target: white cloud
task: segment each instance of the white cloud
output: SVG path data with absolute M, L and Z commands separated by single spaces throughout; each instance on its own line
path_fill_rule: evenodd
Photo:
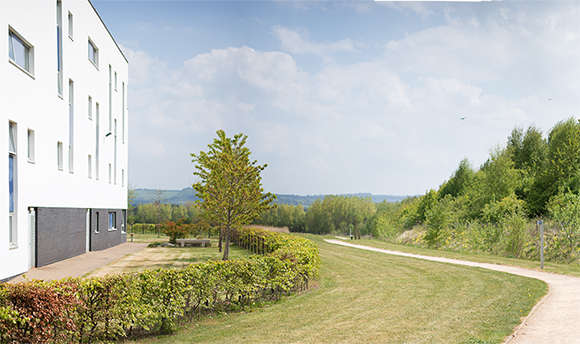
M 186 186 L 192 182 L 192 167 L 188 154 L 205 148 L 217 129 L 224 128 L 230 135 L 240 131 L 248 134 L 251 148 L 257 160 L 270 163 L 264 178 L 266 189 L 278 192 L 313 193 L 365 192 L 407 194 L 419 193 L 442 182 L 465 156 L 477 164 L 483 162 L 494 145 L 503 143 L 513 126 L 535 124 L 545 129 L 578 110 L 575 98 L 579 92 L 580 58 L 579 30 L 573 19 L 578 13 L 566 8 L 540 13 L 526 13 L 498 7 L 495 12 L 475 18 L 467 16 L 385 43 L 384 54 L 349 64 L 329 63 L 313 73 L 300 66 L 292 55 L 353 51 L 356 45 L 350 40 L 319 43 L 303 39 L 301 35 L 281 27 L 274 29 L 285 51 L 258 51 L 246 46 L 217 49 L 191 57 L 178 69 L 172 69 L 145 53 L 124 48 L 131 62 L 131 179 L 135 185 L 174 187 Z
M 311 54 L 321 56 L 327 56 L 334 53 L 343 52 L 354 52 L 357 50 L 356 43 L 352 40 L 348 38 L 333 42 L 314 42 L 307 39 L 297 32 L 284 27 L 278 26 L 273 28 L 273 32 L 277 39 L 280 41 L 282 50 L 288 51 L 293 54 Z

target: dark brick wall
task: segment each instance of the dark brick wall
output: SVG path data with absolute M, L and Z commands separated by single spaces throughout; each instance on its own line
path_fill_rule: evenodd
M 122 229 L 126 228 L 126 224 L 124 222 L 125 211 L 118 209 L 91 209 L 91 226 L 90 249 L 92 251 L 106 249 L 117 245 L 126 241 L 126 234 L 122 233 Z M 115 228 L 118 230 L 109 231 L 109 215 L 110 211 L 116 213 L 116 223 Z M 125 224 L 125 228 L 121 226 Z M 96 229 L 98 224 L 98 230 Z
M 39 267 L 82 254 L 86 252 L 86 208 L 36 208 L 36 265 Z M 126 241 L 126 234 L 122 233 L 122 229 L 126 228 L 124 217 L 127 211 L 119 209 L 91 209 L 90 251 L 100 250 L 115 246 Z M 116 212 L 116 231 L 108 231 L 108 212 Z M 96 232 L 97 221 L 95 217 L 99 214 L 99 233 Z
M 86 209 L 62 208 L 37 208 L 36 218 L 37 223 L 36 230 L 36 262 L 37 266 L 43 266 L 81 254 L 85 253 L 86 237 Z

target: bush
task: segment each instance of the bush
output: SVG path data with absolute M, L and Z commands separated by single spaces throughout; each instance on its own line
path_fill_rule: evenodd
M 568 262 L 575 259 L 578 255 L 580 248 L 580 195 L 569 192 L 559 194 L 551 198 L 548 204 L 548 209 L 554 221 L 558 224 L 559 230 L 554 237 L 554 244 L 557 245 L 559 260 Z
M 185 238 L 190 232 L 190 226 L 186 224 L 181 223 L 177 223 L 170 221 L 162 225 L 162 229 L 163 233 L 171 239 L 169 241 L 174 244 L 176 243 L 176 239 Z
M 31 282 L 0 285 L 0 341 L 24 343 L 86 343 L 115 341 L 123 338 L 151 333 L 164 333 L 173 331 L 179 320 L 185 316 L 207 311 L 230 310 L 268 300 L 276 300 L 282 295 L 305 287 L 311 279 L 317 276 L 320 263 L 317 246 L 309 240 L 287 234 L 271 232 L 252 228 L 244 228 L 233 233 L 240 244 L 248 247 L 259 239 L 263 246 L 265 255 L 256 255 L 241 259 L 193 264 L 183 269 L 160 269 L 141 272 L 86 279 L 70 279 L 54 282 Z

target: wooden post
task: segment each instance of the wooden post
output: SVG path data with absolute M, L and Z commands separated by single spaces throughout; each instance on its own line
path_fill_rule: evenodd
M 543 271 L 544 265 L 544 229 L 543 222 L 544 221 L 540 220 L 538 222 L 540 229 L 540 258 L 541 268 Z

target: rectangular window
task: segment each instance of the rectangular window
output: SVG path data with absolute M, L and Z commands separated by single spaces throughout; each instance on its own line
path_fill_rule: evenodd
M 92 179 L 92 157 L 89 153 L 88 158 L 88 178 L 91 179 Z
M 57 0 L 57 87 L 58 95 L 62 97 L 63 93 L 63 84 L 62 61 L 62 5 L 60 0 Z
M 73 39 L 73 32 L 74 28 L 73 21 L 73 15 L 70 11 L 68 14 L 68 35 L 71 40 Z
M 116 230 L 116 212 L 109 212 L 109 230 Z
M 115 72 L 114 75 L 114 86 L 116 92 L 117 90 L 117 72 Z
M 121 214 L 122 218 L 121 225 L 121 229 L 122 233 L 126 233 L 126 220 L 127 222 L 126 210 L 122 210 Z
M 8 154 L 9 158 L 8 188 L 9 192 L 9 245 L 12 249 L 17 246 L 17 226 L 16 221 L 17 199 L 17 162 L 16 158 L 17 154 L 17 132 L 16 123 L 12 122 L 9 122 L 9 150 Z
M 98 49 L 94 43 L 89 39 L 88 42 L 88 58 L 93 64 L 97 69 L 98 67 Z
M 69 156 L 68 154 L 69 162 L 69 172 L 73 174 L 74 168 L 74 82 L 69 79 Z
M 99 233 L 100 231 L 100 225 L 99 216 L 99 212 L 95 212 L 95 233 Z
M 112 167 L 110 163 L 108 165 L 108 173 L 109 171 L 108 179 L 108 183 L 111 184 L 112 182 Z
M 125 84 L 123 81 L 122 86 L 122 142 L 124 145 L 125 141 Z
M 24 38 L 11 29 L 9 29 L 9 57 L 11 62 L 30 74 L 33 74 L 33 48 L 31 44 L 27 42 Z
M 95 148 L 96 146 L 95 157 L 95 176 L 96 180 L 99 180 L 99 153 L 100 149 L 99 142 L 100 118 L 100 111 L 99 104 L 97 101 L 96 106 L 96 115 L 95 122 L 96 134 L 95 139 L 96 137 L 96 143 Z
M 14 154 L 15 156 L 16 152 L 16 124 L 13 122 L 9 122 L 9 153 Z
M 108 128 L 109 134 L 112 130 L 112 68 L 110 64 L 109 67 L 109 117 Z
M 90 96 L 88 96 L 88 116 L 89 120 L 92 120 L 92 97 Z
M 62 142 L 57 142 L 57 164 L 58 170 L 63 170 L 63 146 Z
M 121 171 L 121 185 L 123 188 L 125 184 L 124 180 L 125 182 L 125 171 L 123 168 Z
M 28 151 L 27 152 L 28 161 L 30 162 L 34 162 L 35 160 L 35 134 L 34 130 L 28 129 L 27 136 Z
M 117 119 L 115 119 L 114 122 L 114 161 L 113 170 L 114 180 L 114 184 L 117 185 Z

